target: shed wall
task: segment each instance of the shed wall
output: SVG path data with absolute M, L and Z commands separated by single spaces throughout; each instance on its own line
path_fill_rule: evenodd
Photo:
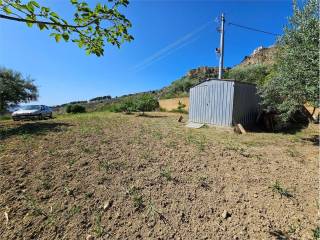
M 206 82 L 202 83 L 190 89 L 190 99 L 189 120 L 192 122 L 213 124 L 223 126 L 231 126 L 232 124 L 233 101 L 234 87 L 234 81 L 227 81 L 213 80 Z
M 233 124 L 241 123 L 242 125 L 247 126 L 253 125 L 255 123 L 259 108 L 259 98 L 257 94 L 257 90 L 255 85 L 236 82 L 235 83 L 234 89 L 233 108 Z

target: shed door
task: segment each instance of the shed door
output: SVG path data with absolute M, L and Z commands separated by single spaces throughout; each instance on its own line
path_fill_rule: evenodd
M 210 104 L 209 89 L 207 85 L 203 86 L 199 86 L 193 89 L 194 91 L 192 95 L 194 96 L 194 108 L 192 112 L 193 117 L 192 117 L 194 122 L 205 123 L 210 123 Z

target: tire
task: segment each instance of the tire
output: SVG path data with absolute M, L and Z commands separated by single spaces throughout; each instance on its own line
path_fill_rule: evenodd
M 50 113 L 49 118 L 52 119 L 53 119 L 53 115 L 54 114 Z

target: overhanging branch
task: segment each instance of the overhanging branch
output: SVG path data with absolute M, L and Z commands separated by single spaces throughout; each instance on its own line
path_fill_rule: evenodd
M 24 18 L 20 18 L 4 15 L 5 14 L 0 14 L 0 18 L 21 22 L 36 24 L 40 24 L 56 26 L 71 28 L 83 28 L 88 26 L 95 22 L 95 21 L 99 19 L 100 18 L 97 18 L 84 25 L 72 25 L 59 23 L 43 21 L 33 20 L 26 19 Z

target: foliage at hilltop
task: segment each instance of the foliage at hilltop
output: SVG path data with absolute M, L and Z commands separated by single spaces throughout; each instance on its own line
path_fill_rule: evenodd
M 226 78 L 230 79 L 234 79 L 241 82 L 254 83 L 252 84 L 262 85 L 267 81 L 267 77 L 270 73 L 271 71 L 271 67 L 270 65 L 262 64 L 253 64 L 251 65 L 241 66 L 237 66 L 229 71 L 226 75 Z
M 218 76 L 218 72 L 217 70 L 215 71 L 200 71 L 193 74 L 188 74 L 177 80 L 171 83 L 169 86 L 162 89 L 160 95 L 162 99 L 166 99 L 178 97 L 188 96 L 190 88 L 210 78 L 217 78 Z

